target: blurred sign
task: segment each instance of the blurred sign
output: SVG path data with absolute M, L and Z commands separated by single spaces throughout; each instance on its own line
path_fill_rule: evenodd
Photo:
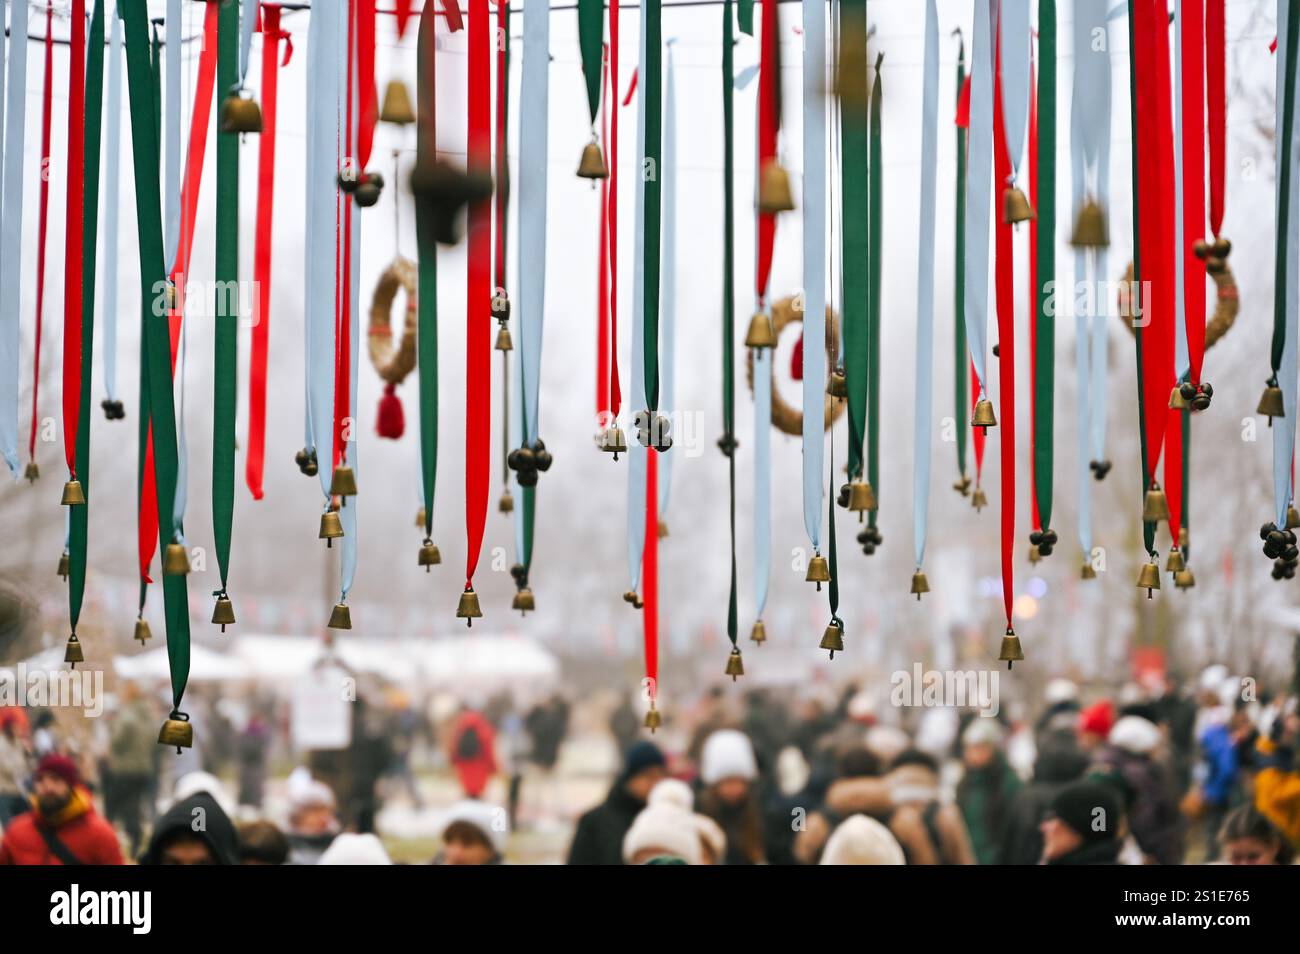
M 294 687 L 291 709 L 291 733 L 295 751 L 347 749 L 351 740 L 351 701 L 355 699 L 354 680 L 348 672 L 340 667 L 327 664 L 310 670 L 299 678 Z

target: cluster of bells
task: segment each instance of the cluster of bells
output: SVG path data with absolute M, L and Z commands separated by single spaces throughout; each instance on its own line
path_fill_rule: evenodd
M 953 484 L 953 489 L 965 497 L 970 495 L 972 505 L 978 513 L 989 504 L 986 492 L 980 486 L 975 485 L 972 493 L 972 482 L 970 478 L 963 474 L 961 478 Z
M 549 470 L 554 458 L 546 449 L 544 443 L 539 439 L 532 445 L 525 444 L 507 454 L 507 466 L 516 473 L 516 479 L 521 487 L 536 487 L 539 473 Z M 508 508 L 505 506 L 503 497 L 502 512 L 513 509 L 513 501 Z
M 349 168 L 339 172 L 337 180 L 340 190 L 351 196 L 360 208 L 373 207 L 378 201 L 385 183 L 381 173 L 367 170 L 359 173 Z M 392 80 L 387 84 L 379 116 L 381 121 L 403 126 L 414 123 L 416 119 L 408 90 L 401 80 Z
M 327 547 L 332 547 L 333 540 L 345 536 L 338 507 L 346 505 L 346 498 L 357 494 L 355 474 L 351 467 L 346 465 L 336 466 L 331 474 L 330 503 L 321 516 L 318 538 L 326 541 Z M 310 475 L 316 473 L 313 453 L 312 457 L 313 468 Z M 350 628 L 350 625 L 334 628 Z
M 512 601 L 512 609 L 518 611 L 523 615 L 535 609 L 535 601 L 534 596 L 528 584 L 528 569 L 525 565 L 517 563 L 512 565 L 510 572 L 517 589 Z
M 1048 527 L 1033 532 L 1028 536 L 1031 544 L 1030 557 L 1031 563 L 1035 563 L 1042 557 L 1050 556 L 1059 539 L 1057 533 Z
M 115 399 L 106 399 L 101 402 L 101 406 L 107 420 L 123 420 L 126 416 L 125 408 L 122 401 Z
M 1278 528 L 1274 522 L 1265 523 L 1260 530 L 1260 537 L 1264 541 L 1263 552 L 1270 559 L 1274 561 L 1272 576 L 1274 580 L 1289 580 L 1294 578 L 1297 566 L 1300 562 L 1300 550 L 1297 546 L 1297 539 L 1294 529 L 1300 525 L 1300 514 L 1292 504 L 1288 508 L 1285 528 Z
M 304 448 L 295 453 L 295 461 L 302 474 L 309 477 L 315 476 L 318 472 L 318 462 L 315 450 Z

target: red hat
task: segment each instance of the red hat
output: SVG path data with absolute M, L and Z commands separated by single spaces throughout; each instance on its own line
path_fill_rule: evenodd
M 62 779 L 70 786 L 75 786 L 79 784 L 80 780 L 78 768 L 73 760 L 67 756 L 56 753 L 51 753 L 42 758 L 36 768 L 34 775 L 50 774 Z
M 1115 721 L 1115 713 L 1111 701 L 1107 699 L 1102 699 L 1080 712 L 1078 732 L 1106 737 Z

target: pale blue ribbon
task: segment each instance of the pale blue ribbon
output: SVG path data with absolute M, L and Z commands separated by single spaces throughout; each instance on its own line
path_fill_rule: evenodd
M 1001 86 L 1005 136 L 1012 172 L 1012 180 L 1018 173 L 1024 149 L 1030 95 L 1030 23 L 1029 0 L 1001 0 L 1000 7 Z
M 631 392 L 624 405 L 636 409 L 646 408 L 643 368 L 643 340 L 645 299 L 644 248 L 645 205 L 645 175 L 636 175 L 635 204 L 633 296 L 633 326 L 631 336 Z M 634 428 L 629 428 L 628 455 L 627 557 L 630 591 L 639 591 L 645 531 L 645 510 L 647 467 L 646 450 L 636 437 Z M 645 170 L 645 142 L 646 98 L 643 91 L 637 98 L 637 153 L 639 170 Z M 646 20 L 643 16 L 641 23 L 639 60 L 644 74 L 644 65 L 648 62 Z M 662 175 L 662 167 L 654 171 L 656 175 Z
M 675 395 L 675 356 L 677 190 L 676 175 L 678 166 L 676 122 L 676 89 L 674 55 L 675 36 L 666 41 L 665 100 L 663 127 L 662 162 L 663 167 L 660 320 L 660 403 L 665 413 L 676 414 Z M 664 519 L 670 496 L 674 454 L 662 454 L 659 459 L 657 478 L 658 499 L 657 504 L 659 519 Z
M 239 81 L 241 89 L 246 78 L 250 62 L 250 55 L 252 38 L 256 28 L 261 0 L 243 0 L 241 16 L 241 30 L 238 61 Z
M 824 409 L 826 378 L 825 338 L 826 334 L 826 101 L 825 97 L 826 7 L 824 0 L 802 0 L 804 41 L 803 84 L 803 277 L 804 281 L 802 415 L 802 484 L 804 525 L 815 553 L 820 551 L 821 514 L 823 499 Z
M 173 271 L 179 251 L 181 207 L 180 199 L 181 185 L 181 150 L 182 25 L 181 0 L 168 0 L 164 24 L 165 62 L 166 66 L 163 123 L 164 166 L 163 184 L 166 270 L 168 275 Z
M 527 431 L 512 447 L 520 446 L 525 438 L 530 444 L 537 442 L 540 376 L 545 308 L 547 197 L 547 170 L 549 87 L 549 9 L 538 4 L 524 10 L 522 71 L 520 87 L 520 154 L 523 159 L 518 165 L 518 218 L 520 238 L 518 262 L 519 310 L 518 328 L 520 345 L 517 363 L 520 367 L 522 406 L 525 410 Z
M 0 91 L 0 103 L 7 97 L 10 101 L 0 112 L 0 123 L 4 129 L 4 154 L 0 216 L 0 283 L 7 291 L 0 299 L 0 376 L 5 380 L 0 389 L 0 450 L 12 474 L 17 477 L 19 471 L 18 420 L 21 308 L 21 280 L 26 83 L 27 71 L 26 41 L 28 13 L 26 0 L 11 5 L 10 33 L 15 38 L 7 65 L 0 53 L 0 67 L 7 66 L 8 77 Z
M 935 200 L 937 177 L 937 146 L 939 69 L 938 32 L 936 0 L 926 0 L 925 14 L 920 203 L 917 282 L 916 410 L 914 440 L 913 518 L 915 562 L 918 570 L 922 567 L 925 553 L 930 485 L 933 388 L 933 324 L 934 298 Z
M 117 353 L 117 302 L 119 178 L 121 116 L 122 24 L 120 16 L 112 15 L 110 23 L 106 114 L 108 118 L 105 153 L 103 244 L 104 253 L 102 319 L 104 324 L 103 361 L 106 394 L 109 400 L 115 400 L 117 395 L 116 373 Z
M 756 616 L 761 619 L 766 603 L 770 579 L 771 555 L 771 452 L 770 447 L 771 427 L 772 359 L 773 348 L 753 349 L 755 466 L 754 529 L 756 603 Z
M 972 44 L 972 60 L 969 123 L 965 229 L 964 318 L 969 349 L 979 382 L 979 398 L 987 398 L 987 379 L 986 372 L 990 214 L 991 207 L 993 142 L 993 26 L 996 0 L 976 0 Z
M 1300 123 L 1293 123 L 1290 157 L 1289 195 L 1281 195 L 1280 187 L 1276 189 L 1276 208 L 1280 212 L 1282 201 L 1288 203 L 1288 227 L 1282 248 L 1286 256 L 1285 289 L 1275 289 L 1274 295 L 1285 295 L 1286 331 L 1278 382 L 1283 393 L 1285 417 L 1273 420 L 1273 474 L 1276 524 L 1285 527 L 1287 509 L 1293 498 L 1291 471 L 1295 443 L 1297 400 L 1297 316 L 1300 311 L 1300 286 L 1298 282 L 1296 255 L 1300 242 L 1300 136 L 1295 135 Z M 1292 9 L 1288 0 L 1277 0 L 1277 24 L 1278 46 L 1276 57 L 1277 78 L 1275 159 L 1280 172 L 1282 151 L 1283 111 L 1288 100 L 1294 104 L 1300 91 L 1300 71 L 1297 71 L 1297 88 L 1285 89 L 1286 40 L 1289 16 L 1300 14 Z M 1280 173 L 1276 180 L 1280 186 Z

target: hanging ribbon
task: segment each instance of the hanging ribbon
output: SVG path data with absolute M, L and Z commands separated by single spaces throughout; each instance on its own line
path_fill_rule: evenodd
M 438 440 L 437 250 L 432 213 L 427 203 L 417 201 L 415 209 L 418 255 L 417 345 L 419 377 L 421 475 L 425 541 L 431 542 L 436 479 Z M 431 164 L 436 158 L 435 62 L 437 39 L 435 30 L 436 16 L 433 3 L 425 3 L 420 14 L 417 35 L 417 167 Z M 521 316 L 527 310 L 526 299 L 521 299 Z
M 871 349 L 870 275 L 867 267 L 871 247 L 869 231 L 870 200 L 868 180 L 872 130 L 865 56 L 841 54 L 839 65 L 841 164 L 841 197 L 843 224 L 841 230 L 843 343 L 849 425 L 848 448 L 848 474 L 851 481 L 865 477 L 865 446 Z M 841 50 L 865 50 L 867 29 L 866 0 L 843 0 L 841 19 Z
M 357 106 L 356 154 L 358 171 L 363 175 L 368 171 L 373 146 L 374 131 L 378 116 L 378 102 L 375 79 L 376 9 L 375 0 L 355 0 L 355 62 L 357 89 L 354 95 Z
M 659 452 L 650 447 L 644 451 L 647 456 L 647 467 L 643 548 L 645 553 L 643 615 L 643 648 L 645 664 L 645 677 L 652 708 L 658 697 L 658 631 L 659 625 L 658 532 L 657 485 Z
M 728 463 L 728 499 L 730 566 L 726 631 L 733 653 L 738 653 L 738 612 L 736 536 L 735 338 L 735 247 L 734 45 L 735 47 L 733 0 L 723 0 L 722 20 L 723 187 L 722 379 L 723 435 L 718 444 Z M 664 274 L 665 392 L 666 407 L 673 410 L 673 342 L 675 326 L 676 132 L 676 91 L 672 40 L 668 47 L 667 112 L 664 145 L 664 162 L 667 185 L 664 198 L 665 256 Z M 666 467 L 664 505 L 670 472 Z M 672 457 L 665 457 L 665 462 L 669 467 Z
M 663 57 L 661 0 L 644 0 L 643 16 L 645 25 L 644 51 L 638 73 L 640 81 L 644 85 L 642 99 L 645 104 L 643 169 L 659 170 L 660 175 L 645 175 L 643 193 L 644 236 L 642 246 L 643 287 L 642 358 L 644 365 L 643 384 L 648 423 L 652 428 L 651 442 L 658 446 L 660 426 L 656 416 L 659 408 L 660 384 L 659 373 L 660 269 L 662 162 L 662 63 Z
M 803 271 L 804 293 L 803 340 L 811 345 L 802 350 L 802 451 L 803 522 L 814 552 L 819 554 L 823 487 L 825 359 L 821 344 L 825 339 L 826 167 L 825 50 L 826 45 L 825 4 L 819 0 L 802 0 L 804 42 L 803 81 Z
M 665 78 L 665 97 L 663 143 L 663 167 L 664 173 L 662 225 L 661 316 L 660 322 L 661 352 L 661 402 L 670 414 L 676 412 L 675 369 L 677 208 L 677 176 L 678 168 L 676 84 L 673 49 L 677 38 L 672 38 L 665 43 L 667 62 Z M 657 514 L 660 521 L 665 520 L 672 483 L 673 455 L 661 454 L 657 462 L 658 474 Z M 724 277 L 724 294 L 732 307 L 724 311 L 724 316 L 732 316 L 732 329 L 734 335 L 734 276 L 730 267 Z M 734 380 L 734 357 L 729 347 L 727 363 Z M 727 188 L 725 202 L 731 203 L 734 215 L 734 195 L 731 188 Z M 732 154 L 733 175 L 731 180 L 734 185 L 734 143 Z M 734 262 L 734 242 L 729 260 Z M 734 434 L 734 412 L 730 432 Z M 734 216 L 726 220 L 734 223 Z M 727 341 L 735 340 L 729 335 Z
M 878 504 L 881 492 L 880 473 L 881 344 L 882 326 L 881 291 L 883 234 L 883 163 L 881 109 L 883 96 L 881 69 L 883 58 L 883 52 L 877 58 L 875 75 L 871 93 L 868 202 L 869 209 L 867 246 L 869 250 L 868 267 L 867 347 L 868 351 L 868 366 L 866 474 Z M 869 528 L 876 531 L 879 506 L 866 514 Z M 874 543 L 878 546 L 881 542 L 880 533 L 874 532 Z
M 110 237 L 104 245 L 104 275 L 102 303 L 102 316 L 104 323 L 103 348 L 103 367 L 106 398 L 103 406 L 110 419 L 124 417 L 121 403 L 117 396 L 116 368 L 117 358 L 117 308 L 118 236 L 120 162 L 122 42 L 120 18 L 114 15 L 109 26 L 108 77 L 106 112 L 108 116 L 104 182 L 106 190 L 104 212 L 104 234 Z
M 2 209 L 0 213 L 0 279 L 11 292 L 0 299 L 0 369 L 5 382 L 0 389 L 0 451 L 15 478 L 19 469 L 18 436 L 19 430 L 18 413 L 19 348 L 22 297 L 19 293 L 22 257 L 22 225 L 27 77 L 27 34 L 28 12 L 26 2 L 21 2 L 12 8 L 10 34 L 14 37 L 7 65 L 8 73 L 4 92 L 8 99 L 4 107 L 4 153 L 3 174 L 0 190 Z
M 1005 184 L 1009 187 L 1016 180 L 1025 143 L 1030 94 L 1032 83 L 1030 68 L 1030 0 L 1000 0 L 997 18 L 1001 79 L 1001 105 L 1004 119 L 1005 139 L 1010 166 L 1010 175 Z
M 163 22 L 165 33 L 166 71 L 163 121 L 164 235 L 167 272 L 171 274 L 177 256 L 181 227 L 181 177 L 182 51 L 183 43 L 182 0 L 167 0 L 166 13 Z M 207 43 L 210 38 L 205 29 L 203 49 L 200 54 L 200 80 L 194 105 L 196 118 L 204 87 L 203 80 L 212 76 L 203 70 L 205 52 L 209 71 L 215 66 L 216 47 Z M 205 146 L 207 126 L 205 122 L 203 140 Z M 194 142 L 191 136 L 190 148 L 193 155 Z M 209 14 L 205 10 L 205 28 Z M 173 332 L 173 352 L 175 348 L 175 332 Z M 155 58 L 154 69 L 160 65 Z
M 600 180 L 600 208 L 598 236 L 597 295 L 597 340 L 595 401 L 597 436 L 608 426 L 612 426 L 610 415 L 611 361 L 616 366 L 618 357 L 612 351 L 610 341 L 611 306 L 610 293 L 611 276 L 609 246 L 611 237 L 609 227 L 610 206 L 609 201 L 610 181 L 616 178 L 617 171 L 615 166 L 610 169 L 610 176 Z M 601 145 L 608 151 L 610 111 L 607 107 L 609 99 L 609 51 L 606 47 L 605 69 L 603 74 L 601 114 L 602 118 Z
M 1297 335 L 1300 331 L 1297 318 L 1300 313 L 1300 281 L 1297 275 L 1296 251 L 1300 244 L 1300 147 L 1296 140 L 1295 110 L 1299 94 L 1297 60 L 1300 56 L 1300 15 L 1288 3 L 1278 0 L 1277 11 L 1279 49 L 1277 53 L 1276 138 L 1275 151 L 1277 167 L 1274 326 L 1271 357 L 1276 382 L 1283 392 L 1284 419 L 1273 422 L 1273 483 L 1276 527 L 1286 527 L 1287 509 L 1292 500 L 1292 463 L 1294 454 L 1297 404 Z
M 1054 453 L 1055 321 L 1057 296 L 1055 273 L 1056 215 L 1056 65 L 1057 51 L 1056 0 L 1038 0 L 1038 75 L 1033 117 L 1035 129 L 1030 161 L 1034 163 L 1033 199 L 1038 218 L 1031 221 L 1031 270 L 1034 296 L 1031 317 L 1031 380 L 1032 482 L 1036 531 L 1044 534 L 1039 552 L 1049 554 L 1057 536 L 1050 529 L 1053 503 Z
M 622 398 L 618 359 L 618 240 L 619 126 L 619 27 L 620 17 L 619 0 L 610 0 L 609 89 L 612 97 L 606 103 L 609 147 L 606 202 L 608 234 L 608 301 L 609 315 L 608 338 L 609 387 L 608 396 L 610 417 L 607 425 L 613 426 L 622 410 Z M 631 97 L 636 75 L 635 71 L 627 95 Z
M 1208 127 L 1209 211 L 1211 233 L 1216 237 L 1220 237 L 1224 211 L 1226 160 L 1226 81 L 1225 58 L 1226 51 L 1225 0 L 1205 0 L 1205 65 Z
M 1206 286 L 1206 263 L 1194 253 L 1196 245 L 1205 238 L 1206 209 L 1205 154 L 1206 131 L 1205 36 L 1205 0 L 1179 0 L 1176 8 L 1177 26 L 1175 102 L 1175 248 L 1182 253 L 1175 255 L 1176 377 L 1199 385 L 1205 346 Z
M 986 399 L 987 377 L 986 373 L 990 211 L 992 199 L 994 38 L 991 30 L 996 15 L 995 0 L 977 0 L 974 20 L 969 105 L 969 127 L 967 149 L 965 221 L 964 296 L 965 329 L 977 385 L 973 400 Z M 982 456 L 982 427 L 975 431 L 977 466 Z
M 51 162 L 53 41 L 52 30 L 52 5 L 47 5 L 45 28 L 41 123 L 41 168 L 39 197 L 35 330 L 33 349 L 32 403 L 28 445 L 28 478 L 34 481 L 38 473 L 35 458 L 36 437 L 39 421 L 39 404 L 40 364 L 44 317 L 45 269 L 47 244 L 49 184 Z
M 602 78 L 604 0 L 577 0 L 579 50 L 586 89 L 591 124 L 594 134 L 600 103 Z M 611 46 L 616 49 L 617 40 L 611 23 Z M 613 84 L 617 89 L 617 73 Z
M 967 475 L 967 436 L 969 397 L 969 359 L 967 349 L 964 300 L 967 134 L 969 123 L 969 87 L 967 83 L 965 45 L 959 31 L 956 73 L 957 110 L 960 114 L 964 102 L 966 115 L 955 118 L 956 150 L 954 252 L 954 413 L 956 428 L 956 448 L 959 480 L 955 486 L 964 496 L 969 491 L 969 479 Z
M 350 423 L 356 421 L 360 348 L 360 323 L 358 319 L 360 302 L 360 215 L 346 195 L 339 192 L 339 200 L 344 209 L 340 267 L 343 283 L 340 304 L 339 334 L 340 340 L 339 371 L 336 380 L 336 395 L 341 388 L 345 396 L 340 411 Z M 340 58 L 350 64 L 346 82 L 346 104 L 340 108 L 347 118 L 341 142 L 340 169 L 360 138 L 358 99 L 367 90 L 374 97 L 373 67 L 368 87 L 354 82 L 357 56 Z M 340 602 L 346 602 L 354 585 L 358 556 L 358 507 L 340 507 L 340 517 L 344 532 L 340 562 Z M 361 480 L 358 449 L 354 429 L 348 427 L 346 441 L 343 430 L 339 432 L 340 456 L 352 469 L 357 480 Z M 364 43 L 360 31 L 349 28 L 351 36 L 349 44 L 356 52 Z M 359 14 L 359 5 L 351 11 L 354 18 Z M 369 43 L 373 45 L 373 27 Z
M 933 323 L 934 301 L 935 200 L 937 177 L 938 87 L 939 82 L 937 9 L 935 0 L 926 0 L 925 7 L 920 201 L 917 283 L 916 415 L 914 437 L 913 521 L 915 563 L 918 573 L 923 566 L 927 533 L 930 480 L 933 391 Z
M 82 367 L 86 343 L 83 339 L 83 293 L 82 254 L 84 242 L 84 194 L 86 62 L 86 0 L 72 0 L 69 49 L 70 59 L 68 98 L 65 251 L 63 388 L 62 404 L 65 458 L 70 480 L 77 480 L 76 451 L 81 400 Z
M 348 464 L 349 432 L 351 341 L 350 327 L 353 321 L 351 278 L 353 202 L 340 190 L 337 196 L 335 253 L 338 282 L 335 302 L 334 349 L 334 400 L 332 430 L 332 462 L 334 470 Z M 337 108 L 339 133 L 336 139 L 336 162 L 341 174 L 362 175 L 358 168 L 356 120 L 357 91 L 355 87 L 358 40 L 356 26 L 357 0 L 342 4 L 340 34 L 344 39 L 342 54 L 335 63 L 339 74 Z

